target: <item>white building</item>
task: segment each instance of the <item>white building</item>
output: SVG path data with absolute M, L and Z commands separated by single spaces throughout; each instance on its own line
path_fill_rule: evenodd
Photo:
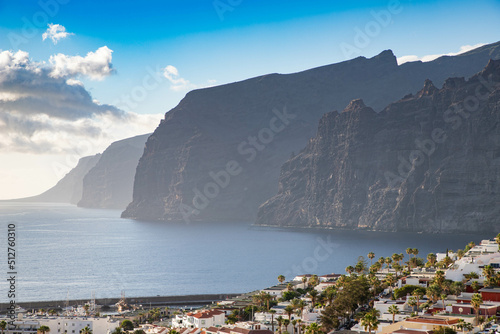
M 483 255 L 473 256 L 466 256 L 461 259 L 456 261 L 452 267 L 446 271 L 446 278 L 455 281 L 460 281 L 464 278 L 463 274 L 468 274 L 472 272 L 476 272 L 480 277 L 482 274 L 482 268 L 486 265 L 491 265 L 495 268 L 500 268 L 500 252 L 494 253 L 484 253 Z
M 191 312 L 184 315 L 177 315 L 172 321 L 172 327 L 193 328 L 203 328 L 221 326 L 225 324 L 225 312 L 218 310 L 205 310 L 195 313 Z
M 96 334 L 108 334 L 121 325 L 119 321 L 108 318 L 97 318 L 75 317 L 38 317 L 32 318 L 19 319 L 13 322 L 13 326 L 8 325 L 6 330 L 3 332 L 6 334 L 36 334 L 37 330 L 40 326 L 46 326 L 50 328 L 50 333 L 53 334 L 61 333 L 72 334 L 79 334 L 83 328 L 88 327 Z M 8 323 L 9 323 L 9 320 L 3 319 Z
M 40 326 L 44 325 L 49 327 L 51 334 L 65 333 L 70 334 L 79 334 L 83 328 L 88 327 L 95 333 L 103 334 L 110 333 L 115 329 L 120 326 L 120 322 L 118 320 L 114 320 L 109 317 L 108 318 L 74 317 L 49 317 L 39 319 Z

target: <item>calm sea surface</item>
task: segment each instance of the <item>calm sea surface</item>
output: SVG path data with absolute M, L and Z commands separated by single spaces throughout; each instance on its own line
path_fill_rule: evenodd
M 277 284 L 277 275 L 284 274 L 287 278 L 304 273 L 344 273 L 345 267 L 354 264 L 360 255 L 364 256 L 371 251 L 375 252 L 376 258 L 404 252 L 407 247 L 419 248 L 421 258 L 430 252 L 444 252 L 446 247 L 456 250 L 470 241 L 478 242 L 494 235 L 436 235 L 392 233 L 330 231 L 303 231 L 252 226 L 251 223 L 217 224 L 212 223 L 200 224 L 141 222 L 119 218 L 120 211 L 83 209 L 68 205 L 50 204 L 0 203 L 0 242 L 2 279 L 0 283 L 0 302 L 7 302 L 7 223 L 16 223 L 16 239 L 17 301 L 57 300 L 89 298 L 93 290 L 96 298 L 119 297 L 123 290 L 128 297 L 212 293 L 230 293 L 247 292 Z

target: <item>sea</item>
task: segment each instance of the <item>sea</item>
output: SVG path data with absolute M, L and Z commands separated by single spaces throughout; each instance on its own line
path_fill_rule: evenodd
M 0 269 L 3 277 L 0 281 L 0 303 L 9 302 L 10 277 L 15 276 L 15 301 L 20 302 L 96 298 L 118 298 L 123 293 L 127 297 L 136 297 L 220 293 L 243 293 L 265 288 L 277 284 L 277 277 L 284 274 L 287 280 L 301 274 L 315 274 L 344 273 L 347 266 L 354 265 L 361 255 L 370 264 L 367 254 L 374 251 L 376 259 L 398 253 L 406 254 L 407 247 L 418 248 L 420 257 L 425 258 L 427 254 L 462 248 L 471 241 L 477 242 L 496 236 L 484 234 L 452 234 L 446 235 L 402 233 L 394 233 L 277 228 L 256 226 L 249 222 L 219 223 L 183 223 L 146 222 L 120 218 L 120 211 L 114 210 L 86 209 L 66 204 L 0 202 Z M 8 226 L 15 229 L 15 264 L 13 268 L 8 267 Z

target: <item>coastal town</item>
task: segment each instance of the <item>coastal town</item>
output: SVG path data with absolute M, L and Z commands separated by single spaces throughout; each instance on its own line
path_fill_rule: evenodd
M 499 333 L 496 316 L 500 314 L 500 234 L 494 238 L 464 245 L 464 249 L 421 255 L 418 249 L 408 248 L 402 253 L 380 258 L 372 252 L 358 258 L 357 262 L 346 268 L 346 272 L 322 275 L 308 274 L 293 277 L 277 276 L 277 285 L 203 305 L 184 307 L 177 306 L 161 307 L 135 304 L 123 296 L 115 305 L 98 305 L 93 301 L 79 306 L 48 309 L 17 309 L 14 320 L 3 312 L 0 318 L 0 330 L 2 334 L 118 334 L 122 333 L 141 334 L 320 334 L 342 333 L 412 334 Z

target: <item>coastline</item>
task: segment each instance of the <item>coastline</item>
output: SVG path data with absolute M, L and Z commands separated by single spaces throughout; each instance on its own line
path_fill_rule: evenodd
M 189 295 L 167 296 L 154 296 L 132 297 L 126 297 L 127 302 L 134 304 L 138 304 L 151 305 L 151 307 L 170 306 L 185 306 L 204 305 L 234 297 L 241 295 L 243 293 L 230 293 L 226 294 L 203 294 Z M 82 305 L 90 301 L 88 299 L 76 299 L 72 300 L 33 301 L 23 302 L 19 302 L 15 304 L 27 310 L 45 308 L 45 309 L 56 308 L 64 308 L 68 303 L 68 306 L 75 306 Z M 94 300 L 97 305 L 104 305 L 111 306 L 117 303 L 120 299 L 120 297 L 114 298 L 100 298 Z M 9 303 L 0 303 L 0 313 L 6 312 L 9 305 Z

